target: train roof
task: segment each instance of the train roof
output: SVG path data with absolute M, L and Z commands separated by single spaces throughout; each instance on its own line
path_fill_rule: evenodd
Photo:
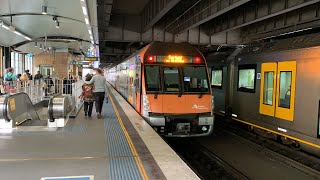
M 152 42 L 149 47 L 147 51 L 146 50 L 146 55 L 167 55 L 174 54 L 188 56 L 202 56 L 202 54 L 194 47 L 191 44 L 187 43 L 177 43 L 159 42 Z

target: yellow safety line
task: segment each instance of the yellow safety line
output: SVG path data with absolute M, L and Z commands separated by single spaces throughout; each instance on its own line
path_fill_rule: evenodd
M 244 121 L 236 118 L 232 118 L 233 120 L 246 124 L 262 129 L 276 134 L 289 138 L 293 140 L 295 140 L 308 145 L 315 147 L 320 149 L 320 145 L 314 144 L 310 142 L 299 139 L 285 134 L 281 133 L 278 132 L 267 128 L 262 127 L 258 125 Z M 220 115 L 222 114 L 219 113 L 215 113 Z
M 124 133 L 131 150 L 131 151 L 138 166 L 138 168 L 141 174 L 143 179 L 145 180 L 149 180 L 149 178 L 142 163 L 133 143 L 125 127 L 117 109 L 115 105 L 112 97 L 110 95 L 109 97 L 110 99 L 113 107 L 117 116 L 119 123 Z
M 241 122 L 246 124 L 251 125 L 264 130 L 280 135 L 286 137 L 300 142 L 314 147 L 319 148 L 320 148 L 320 145 L 318 145 L 302 140 L 288 135 L 280 133 L 276 131 L 265 128 L 258 125 L 253 124 L 236 118 L 232 118 L 236 121 Z
M 12 162 L 29 161 L 40 161 L 57 160 L 79 160 L 96 159 L 100 159 L 115 158 L 119 158 L 132 157 L 130 156 L 95 156 L 91 157 L 54 157 L 34 158 L 20 158 L 4 159 L 0 159 L 0 162 Z

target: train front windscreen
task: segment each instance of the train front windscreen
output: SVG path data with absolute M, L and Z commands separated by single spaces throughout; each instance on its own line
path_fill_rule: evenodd
M 195 94 L 197 93 L 202 94 L 206 94 L 210 93 L 209 84 L 206 66 L 204 60 L 200 57 L 176 56 L 170 56 L 148 56 L 145 65 L 146 90 L 150 93 L 152 92 L 163 93 L 186 93 Z

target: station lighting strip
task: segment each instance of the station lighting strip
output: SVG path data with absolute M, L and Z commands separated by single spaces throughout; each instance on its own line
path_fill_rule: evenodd
M 94 42 L 92 30 L 89 20 L 88 10 L 86 0 L 80 0 L 82 8 L 83 13 L 85 20 L 86 26 L 87 24 L 88 31 L 90 38 L 91 42 L 94 46 L 95 43 Z
M 1 21 L 0 26 L 5 29 L 18 35 L 30 41 L 32 40 L 32 38 L 24 34 L 23 33 L 16 30 L 13 30 L 9 27 L 11 26 L 6 25 L 2 22 Z

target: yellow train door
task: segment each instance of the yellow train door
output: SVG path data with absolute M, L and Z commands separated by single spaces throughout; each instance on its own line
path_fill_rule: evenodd
M 294 105 L 295 97 L 296 75 L 296 61 L 286 61 L 288 62 L 270 63 L 262 63 L 261 79 L 260 102 L 260 114 L 271 116 L 290 121 L 293 121 L 294 117 Z

